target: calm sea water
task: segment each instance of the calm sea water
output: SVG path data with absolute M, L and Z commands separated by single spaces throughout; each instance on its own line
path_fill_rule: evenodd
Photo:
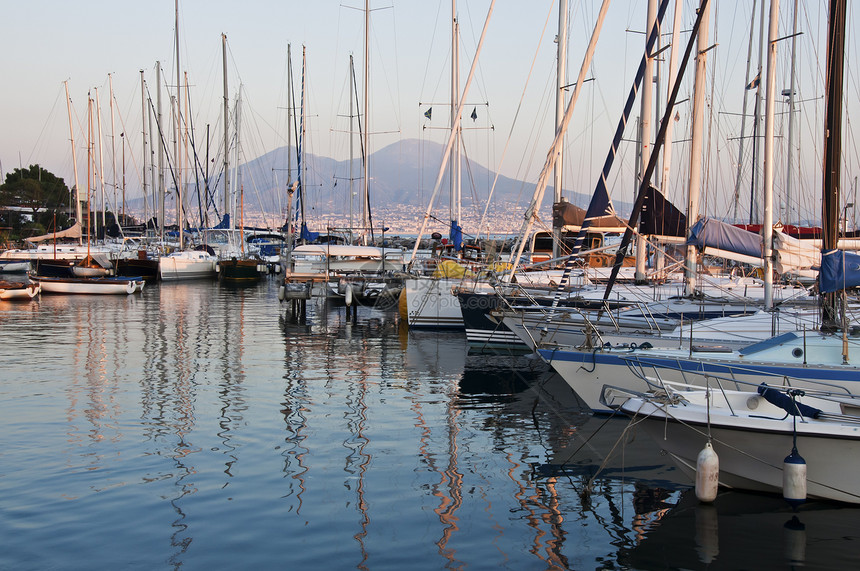
M 418 333 L 400 328 L 397 314 L 362 307 L 352 323 L 341 308 L 310 305 L 306 323 L 296 323 L 277 301 L 274 281 L 247 289 L 230 289 L 213 282 L 149 286 L 137 296 L 45 296 L 33 303 L 0 303 L 0 435 L 0 569 L 449 569 L 789 568 L 857 568 L 860 510 L 813 502 L 794 514 L 780 498 L 725 492 L 713 506 L 698 506 L 686 482 L 646 438 L 628 430 L 625 419 L 590 418 L 564 383 L 528 357 L 469 355 L 462 333 Z

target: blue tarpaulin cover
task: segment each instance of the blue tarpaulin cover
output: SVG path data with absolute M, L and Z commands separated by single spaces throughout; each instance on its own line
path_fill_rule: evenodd
M 819 289 L 821 293 L 828 293 L 860 285 L 860 254 L 838 250 L 822 250 L 821 267 L 819 273 Z
M 761 257 L 761 239 L 759 235 L 733 226 L 715 219 L 703 218 L 690 228 L 690 236 L 687 241 L 687 245 L 693 245 L 701 248 L 712 247 L 753 257 Z

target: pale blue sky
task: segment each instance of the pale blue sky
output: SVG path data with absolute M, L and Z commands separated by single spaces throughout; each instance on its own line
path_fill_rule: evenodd
M 110 148 L 108 73 L 112 74 L 116 105 L 116 133 L 126 131 L 128 155 L 140 154 L 140 69 L 144 71 L 151 90 L 155 89 L 154 61 L 161 60 L 167 84 L 175 84 L 174 1 L 84 0 L 79 2 L 40 0 L 0 0 L 5 30 L 0 37 L 4 86 L 0 93 L 0 159 L 4 173 L 22 164 L 38 163 L 72 183 L 73 179 L 63 80 L 68 80 L 76 115 L 80 170 L 85 166 L 82 160 L 87 90 L 100 88 L 104 147 Z M 354 54 L 361 83 L 363 23 L 362 3 L 329 1 L 215 0 L 181 0 L 180 5 L 181 70 L 189 72 L 196 130 L 212 124 L 212 138 L 220 138 L 221 70 L 221 32 L 228 34 L 228 69 L 231 98 L 242 82 L 245 103 L 243 137 L 248 160 L 284 144 L 286 48 L 291 43 L 297 88 L 303 44 L 307 50 L 309 86 L 309 148 L 317 154 L 347 159 L 345 130 L 347 66 L 349 53 Z M 489 109 L 478 107 L 479 118 L 466 135 L 471 158 L 491 168 L 498 167 L 533 59 L 537 58 L 502 172 L 535 183 L 551 139 L 557 5 L 550 0 L 500 0 L 495 7 L 469 102 L 489 102 Z M 410 137 L 444 142 L 445 130 L 428 130 L 419 102 L 434 102 L 433 127 L 444 127 L 448 111 L 439 105 L 449 99 L 450 1 L 389 0 L 372 2 L 371 131 L 384 132 L 371 138 L 371 151 Z M 643 46 L 645 1 L 614 1 L 589 76 L 596 79 L 583 90 L 568 140 L 565 187 L 590 193 L 607 152 L 608 138 L 616 123 Z M 715 80 L 711 134 L 712 163 L 707 182 L 713 197 L 706 207 L 717 212 L 726 210 L 737 153 L 736 135 L 740 114 L 751 2 L 722 1 L 713 2 L 711 39 Z M 819 24 L 826 12 L 826 2 L 804 0 L 799 81 L 800 98 L 810 98 L 798 123 L 806 165 L 800 175 L 805 186 L 817 185 L 816 157 L 820 156 L 820 114 L 815 103 L 823 92 L 823 75 L 816 58 L 823 49 L 827 35 Z M 575 78 L 600 2 L 572 0 L 568 77 Z M 466 76 L 490 1 L 459 0 L 462 82 Z M 633 186 L 633 144 L 625 144 L 620 151 L 619 178 L 611 184 L 616 200 L 629 200 Z M 849 8 L 849 52 L 846 91 L 860 92 L 850 64 L 858 53 L 851 33 L 857 10 Z M 792 0 L 782 0 L 781 37 L 790 34 Z M 683 103 L 675 139 L 684 139 L 689 108 Z M 682 186 L 689 158 L 678 158 L 679 170 L 675 187 Z M 686 0 L 683 29 L 688 30 L 693 20 L 692 2 Z M 777 86 L 788 87 L 787 63 L 779 66 Z M 858 160 L 851 142 L 846 168 L 856 173 Z M 779 43 L 781 61 L 785 61 L 789 43 Z M 693 80 L 687 79 L 681 98 L 688 96 Z M 784 185 L 785 173 L 776 182 Z

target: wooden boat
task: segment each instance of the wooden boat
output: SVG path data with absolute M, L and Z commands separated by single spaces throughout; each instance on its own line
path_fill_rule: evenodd
M 24 300 L 28 300 L 33 298 L 40 293 L 41 289 L 39 283 L 10 282 L 3 280 L 0 283 L 0 300 L 14 300 L 19 299 Z
M 221 282 L 234 285 L 250 285 L 258 283 L 266 273 L 267 269 L 264 261 L 255 257 L 241 258 L 233 257 L 228 259 L 218 260 L 216 264 L 216 271 Z
M 81 294 L 102 294 L 127 295 L 142 291 L 145 281 L 137 276 L 132 278 L 122 277 L 71 278 L 36 276 L 31 276 L 31 279 L 41 286 L 42 291 L 46 293 Z

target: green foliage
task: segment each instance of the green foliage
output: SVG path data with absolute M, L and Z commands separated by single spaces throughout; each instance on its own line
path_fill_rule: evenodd
M 59 230 L 71 225 L 73 206 L 72 195 L 64 180 L 37 165 L 32 165 L 27 169 L 16 169 L 6 175 L 6 180 L 0 187 L 0 226 L 11 227 L 11 238 L 17 238 L 44 233 L 55 228 Z

